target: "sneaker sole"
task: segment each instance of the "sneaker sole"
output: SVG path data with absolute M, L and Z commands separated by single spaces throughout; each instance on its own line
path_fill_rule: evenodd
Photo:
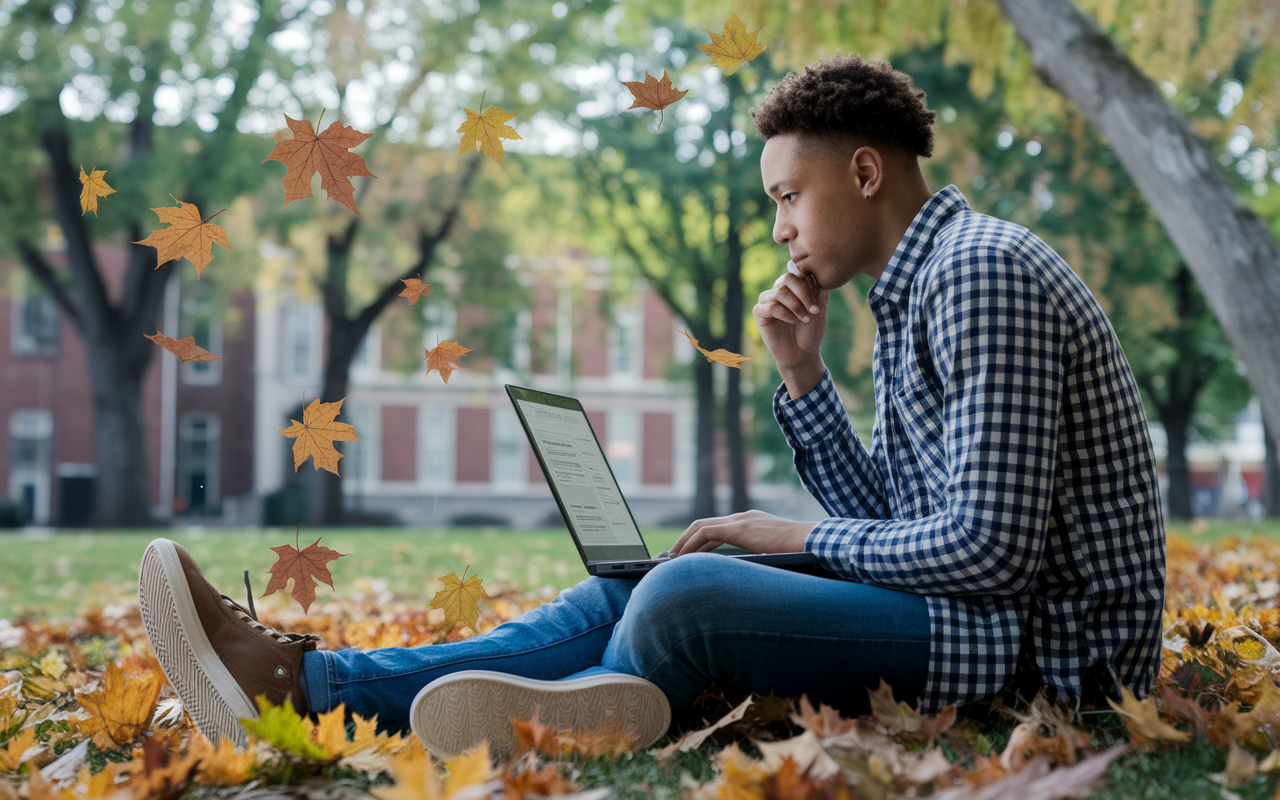
M 149 545 L 142 558 L 139 579 L 139 594 L 141 617 L 149 640 L 165 676 L 177 692 L 186 710 L 202 733 L 214 743 L 225 737 L 242 748 L 247 746 L 248 738 L 239 718 L 259 718 L 257 709 L 215 652 L 200 621 L 174 542 L 158 538 Z
M 666 733 L 672 717 L 668 700 L 657 686 L 639 677 L 622 674 L 596 675 L 565 681 L 540 681 L 498 672 L 469 670 L 440 677 L 419 691 L 411 707 L 411 728 L 428 750 L 442 758 L 454 757 L 488 740 L 491 754 L 505 759 L 515 752 L 515 733 L 509 719 L 529 720 L 536 712 L 540 722 L 555 730 L 598 730 L 607 725 L 630 738 L 638 749 L 646 748 Z

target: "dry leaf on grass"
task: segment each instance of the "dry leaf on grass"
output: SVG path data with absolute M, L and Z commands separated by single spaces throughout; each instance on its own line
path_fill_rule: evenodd
M 321 186 L 331 198 L 341 203 L 360 216 L 354 200 L 354 188 L 350 178 L 358 176 L 377 177 L 369 171 L 363 156 L 348 151 L 371 136 L 335 121 L 318 136 L 309 120 L 296 120 L 285 115 L 288 126 L 294 138 L 277 142 L 268 157 L 262 161 L 276 160 L 286 165 L 288 171 L 282 182 L 286 191 L 285 206 L 294 200 L 312 197 L 311 180 L 318 171 L 321 176 Z
M 82 190 L 80 198 L 82 209 L 82 216 L 90 211 L 94 212 L 96 218 L 98 209 L 98 198 L 106 196 L 116 191 L 107 184 L 104 178 L 106 170 L 96 170 L 91 167 L 91 172 L 86 174 L 81 164 L 79 178 L 82 184 Z
M 84 734 L 91 736 L 101 750 L 129 743 L 149 728 L 158 700 L 163 679 L 160 673 L 154 672 L 128 677 L 112 661 L 108 666 L 102 686 L 97 691 L 77 694 L 77 701 L 90 714 L 90 718 L 76 723 Z
M 407 285 L 398 296 L 405 297 L 409 300 L 409 305 L 414 305 L 419 298 L 430 294 L 433 288 L 433 284 L 425 284 L 420 280 L 420 276 L 408 279 L 401 279 Z
M 313 465 L 316 470 L 324 469 L 338 475 L 338 461 L 344 456 L 333 447 L 333 441 L 359 440 L 352 425 L 335 421 L 345 398 L 332 403 L 321 403 L 318 399 L 314 400 L 303 410 L 303 422 L 291 419 L 292 426 L 279 432 L 285 436 L 295 439 L 293 450 L 295 470 L 309 457 L 313 457 Z
M 930 800 L 1059 800 L 1063 798 L 1083 796 L 1100 784 L 1111 763 L 1128 749 L 1124 742 L 1082 760 L 1074 765 L 1051 770 L 1048 756 L 1041 756 L 1029 762 L 1023 770 L 981 787 L 952 787 L 930 795 Z
M 430 608 L 438 608 L 445 611 L 445 631 L 452 631 L 459 621 L 476 631 L 479 613 L 478 602 L 481 598 L 487 598 L 488 594 L 481 584 L 483 580 L 475 574 L 464 581 L 460 580 L 454 571 L 439 579 L 445 587 L 437 592 L 430 603 Z
M 719 35 L 706 29 L 712 40 L 711 44 L 697 46 L 705 53 L 723 70 L 726 75 L 731 75 L 744 65 L 752 60 L 765 50 L 766 45 L 758 44 L 756 39 L 760 29 L 750 33 L 746 31 L 744 23 L 733 12 Z
M 591 758 L 602 756 L 617 757 L 634 750 L 634 741 L 625 734 L 608 725 L 596 730 L 561 730 L 553 729 L 541 723 L 536 713 L 531 720 L 523 721 L 512 717 L 510 721 L 515 732 L 517 753 L 533 752 L 559 759 L 576 753 Z
M 748 708 L 752 703 L 755 697 L 749 697 L 719 720 L 706 728 L 685 734 L 681 739 L 653 753 L 654 757 L 659 760 L 666 759 L 678 752 L 690 752 L 696 749 L 716 731 L 743 718 Z
M 425 355 L 427 366 L 427 374 L 434 370 L 439 372 L 443 380 L 447 384 L 452 371 L 461 368 L 459 358 L 467 353 L 472 352 L 472 349 L 463 347 L 455 341 L 445 341 L 438 344 L 436 348 L 427 349 Z
M 303 550 L 286 544 L 269 548 L 277 554 L 277 560 L 270 568 L 271 577 L 262 598 L 286 588 L 289 580 L 293 578 L 293 588 L 291 595 L 303 608 L 305 614 L 315 599 L 315 590 L 317 579 L 334 589 L 332 575 L 326 565 L 346 555 L 317 544 L 322 537 L 318 537 L 316 541 Z
M 248 782 L 251 770 L 256 764 L 257 760 L 252 750 L 238 750 L 230 740 L 223 738 L 216 747 L 202 734 L 198 732 L 192 736 L 188 753 L 200 763 L 194 781 L 199 784 L 226 787 L 236 786 Z
M 514 129 L 506 123 L 517 116 L 491 104 L 482 114 L 466 108 L 467 120 L 455 131 L 463 134 L 460 144 L 459 155 L 477 149 L 501 165 L 505 151 L 501 139 L 518 140 L 522 138 Z
M 206 220 L 202 220 L 196 205 L 177 200 L 180 208 L 160 207 L 151 209 L 168 228 L 157 229 L 145 239 L 134 243 L 157 248 L 157 267 L 170 261 L 185 257 L 196 266 L 198 279 L 206 266 L 213 260 L 212 245 L 216 243 L 230 250 L 226 230 L 210 221 L 222 211 L 218 212 Z
M 3 749 L 0 749 L 0 773 L 15 772 L 21 764 L 35 757 L 42 749 L 37 740 L 35 727 L 34 725 L 21 730 L 17 735 L 8 740 Z
M 1149 697 L 1146 701 L 1139 701 L 1131 690 L 1126 686 L 1122 686 L 1122 704 L 1117 704 L 1107 697 L 1108 704 L 1124 719 L 1130 740 L 1136 748 L 1143 749 L 1154 747 L 1157 742 L 1182 742 L 1191 738 L 1191 732 L 1181 731 L 1159 719 L 1159 709 Z
M 157 335 L 143 335 L 178 357 L 180 362 L 207 362 L 226 359 L 224 357 L 216 356 L 195 344 L 193 335 L 180 340 L 176 340 L 166 336 L 157 330 Z

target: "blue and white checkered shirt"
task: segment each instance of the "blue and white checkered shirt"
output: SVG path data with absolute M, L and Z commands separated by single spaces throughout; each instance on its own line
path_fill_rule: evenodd
M 921 710 L 925 713 L 994 696 L 1014 675 L 1024 643 L 1043 680 L 1067 698 L 1081 698 L 1086 673 L 1115 698 L 1122 683 L 1141 698 L 1149 695 L 1159 668 L 1165 585 L 1165 532 L 1153 452 L 1138 389 L 1111 325 L 1086 285 L 1048 245 L 1021 226 L 974 212 L 956 186 L 947 186 L 923 205 L 867 298 L 877 320 L 873 370 L 877 415 L 868 450 L 854 431 L 828 373 L 810 393 L 792 402 L 783 384 L 774 397 L 774 413 L 792 449 L 800 478 L 831 517 L 817 524 L 805 542 L 825 568 L 847 579 L 927 595 L 933 644 Z

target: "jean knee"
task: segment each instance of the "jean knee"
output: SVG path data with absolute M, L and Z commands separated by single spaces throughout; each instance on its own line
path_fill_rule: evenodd
M 633 591 L 627 609 L 628 616 L 668 622 L 674 617 L 683 616 L 707 607 L 711 603 L 720 602 L 739 585 L 732 574 L 737 564 L 722 556 L 709 553 L 695 553 L 680 556 L 658 566 L 645 575 Z

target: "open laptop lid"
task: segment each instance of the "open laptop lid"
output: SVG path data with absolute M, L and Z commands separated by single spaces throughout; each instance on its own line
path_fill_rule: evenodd
M 510 385 L 506 388 L 584 563 L 650 558 L 650 554 L 584 411 L 576 399 Z

